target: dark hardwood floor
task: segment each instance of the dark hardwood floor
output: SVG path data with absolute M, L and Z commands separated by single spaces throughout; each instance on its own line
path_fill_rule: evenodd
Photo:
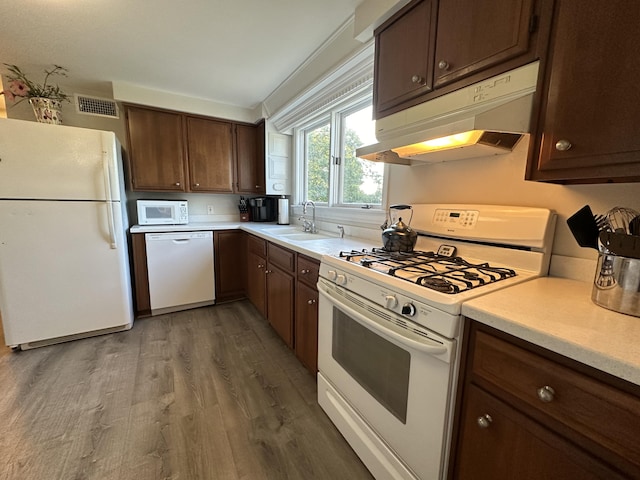
M 248 302 L 243 301 L 138 320 L 132 330 L 12 354 L 5 346 L 0 357 L 0 479 L 40 480 L 45 479 L 96 479 L 104 480 L 189 479 L 310 479 L 353 480 L 373 478 L 316 403 L 316 382 Z

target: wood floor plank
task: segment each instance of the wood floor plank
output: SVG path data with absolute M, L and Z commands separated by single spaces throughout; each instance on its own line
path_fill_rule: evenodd
M 316 403 L 316 382 L 250 303 L 242 301 L 138 320 L 132 330 L 23 352 L 0 354 L 0 415 L 4 426 L 0 441 L 0 480 L 80 479 L 85 480 L 226 480 L 335 479 L 372 480 L 369 473 Z

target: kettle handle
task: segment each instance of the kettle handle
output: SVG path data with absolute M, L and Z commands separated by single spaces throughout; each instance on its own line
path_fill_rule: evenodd
M 411 216 L 409 220 L 409 224 L 410 224 L 412 220 L 413 214 L 412 206 L 411 205 L 403 204 L 396 204 L 389 206 L 389 209 L 400 210 L 404 210 L 408 209 L 411 210 Z M 389 217 L 391 217 L 390 213 L 389 212 Z
M 411 205 L 403 204 L 395 204 L 388 207 L 391 209 L 399 210 L 412 209 Z

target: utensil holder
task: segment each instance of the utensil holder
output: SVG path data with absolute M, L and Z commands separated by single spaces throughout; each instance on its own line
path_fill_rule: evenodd
M 610 310 L 634 316 L 640 317 L 640 259 L 600 253 L 592 292 L 592 301 L 596 304 Z

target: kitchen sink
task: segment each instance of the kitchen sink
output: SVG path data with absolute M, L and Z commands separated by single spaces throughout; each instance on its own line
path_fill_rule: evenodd
M 288 227 L 275 226 L 271 227 L 267 227 L 263 229 L 264 232 L 284 240 L 297 241 L 319 240 L 331 238 L 336 238 L 336 236 L 329 235 L 322 233 L 316 233 L 304 232 L 301 227 Z
M 332 238 L 330 236 L 318 233 L 314 233 L 304 232 L 297 231 L 296 233 L 289 233 L 278 235 L 278 236 L 289 240 L 296 241 L 321 240 L 323 239 Z

